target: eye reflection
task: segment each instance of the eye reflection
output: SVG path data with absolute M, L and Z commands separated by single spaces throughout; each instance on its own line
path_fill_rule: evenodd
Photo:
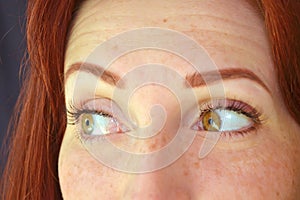
M 204 115 L 202 120 L 203 128 L 203 129 L 207 131 L 219 131 L 220 129 L 221 124 L 221 120 L 219 116 L 216 112 L 212 111 L 210 111 L 205 114 Z
M 82 128 L 85 134 L 86 134 L 90 135 L 94 130 L 94 123 L 93 116 L 90 114 L 83 114 L 82 116 L 81 125 L 82 123 Z

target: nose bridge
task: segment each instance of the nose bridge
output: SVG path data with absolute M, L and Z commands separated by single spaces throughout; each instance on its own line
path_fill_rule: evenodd
M 132 134 L 138 138 L 131 138 L 131 142 L 136 145 L 133 148 L 139 152 L 146 153 L 156 151 L 168 144 L 176 134 L 179 127 L 180 121 L 180 105 L 179 105 L 175 95 L 167 89 L 162 86 L 158 85 L 147 85 L 136 90 L 132 95 L 129 104 L 129 111 L 131 118 L 137 126 L 137 127 Z
M 155 106 L 159 105 L 161 110 L 163 111 L 166 118 L 172 116 L 177 112 L 180 107 L 179 102 L 176 96 L 167 88 L 161 85 L 146 85 L 142 87 L 135 90 L 130 99 L 129 106 L 130 113 L 133 118 L 139 126 L 146 126 L 150 124 L 152 120 L 151 117 L 161 118 L 163 116 L 157 116 L 160 115 L 163 113 L 159 112 L 151 113 L 151 109 Z

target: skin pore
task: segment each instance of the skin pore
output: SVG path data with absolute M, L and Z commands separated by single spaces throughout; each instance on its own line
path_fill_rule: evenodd
M 263 82 L 266 88 L 257 82 L 247 78 L 228 79 L 223 82 L 226 98 L 244 103 L 258 111 L 261 122 L 255 129 L 244 134 L 228 134 L 221 138 L 210 154 L 203 159 L 198 158 L 199 149 L 203 141 L 203 137 L 197 136 L 190 147 L 178 160 L 167 167 L 150 173 L 136 174 L 121 172 L 101 164 L 86 149 L 80 139 L 81 115 L 76 125 L 69 123 L 67 126 L 59 157 L 59 179 L 64 199 L 296 199 L 300 197 L 300 153 L 298 148 L 300 144 L 299 127 L 286 110 L 278 89 L 266 31 L 260 13 L 245 1 L 237 0 L 226 1 L 216 0 L 192 0 L 188 1 L 174 0 L 161 1 L 157 0 L 110 0 L 88 0 L 82 4 L 70 33 L 65 60 L 65 74 L 74 63 L 83 63 L 98 45 L 119 33 L 137 28 L 148 27 L 166 28 L 180 32 L 190 37 L 203 46 L 220 70 L 236 68 L 252 72 Z M 146 126 L 151 120 L 147 113 L 153 104 L 160 103 L 167 114 L 166 125 L 155 137 L 145 140 L 132 139 L 121 134 L 113 134 L 105 136 L 121 149 L 136 152 L 150 152 L 161 149 L 173 138 L 177 127 L 175 121 L 180 109 L 174 95 L 162 87 L 150 86 L 136 91 L 132 97 L 129 108 L 138 126 Z M 170 53 L 156 50 L 139 50 L 117 59 L 109 68 L 109 72 L 121 77 L 141 64 L 160 63 L 168 66 L 183 77 L 195 73 L 195 69 L 183 59 Z M 65 80 L 66 107 L 70 108 L 69 104 L 74 97 L 74 88 L 77 74 L 81 73 L 85 84 L 76 85 L 79 92 L 76 96 L 80 102 L 92 101 L 102 103 L 111 98 L 116 87 L 89 73 L 75 71 Z M 204 86 L 193 88 L 200 106 L 210 101 L 209 90 Z M 91 91 L 89 83 L 99 79 L 102 87 Z M 90 93 L 94 93 L 99 99 L 89 99 Z M 96 140 L 92 145 L 98 145 Z M 107 100 L 102 102 L 101 97 Z M 79 103 L 76 107 L 83 106 Z

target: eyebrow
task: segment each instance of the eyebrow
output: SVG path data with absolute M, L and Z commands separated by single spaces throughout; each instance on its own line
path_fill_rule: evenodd
M 190 87 L 198 87 L 203 86 L 207 84 L 211 84 L 218 81 L 232 79 L 240 79 L 245 78 L 243 79 L 248 79 L 257 83 L 263 87 L 267 92 L 271 94 L 270 90 L 264 82 L 253 72 L 247 69 L 237 68 L 231 68 L 227 69 L 223 69 L 212 71 L 201 73 L 197 72 L 190 74 L 186 75 L 186 80 Z
M 195 72 L 191 74 L 187 74 L 185 78 L 187 87 L 194 87 L 192 88 L 204 86 L 208 84 L 212 84 L 218 81 L 232 79 L 248 79 L 257 83 L 263 87 L 267 92 L 271 94 L 270 90 L 264 82 L 253 72 L 247 69 L 237 68 L 231 68 L 227 69 L 223 69 L 206 72 L 201 73 Z M 117 84 L 121 80 L 120 76 L 112 72 L 106 70 L 102 67 L 98 65 L 90 63 L 83 62 L 78 62 L 71 65 L 65 74 L 65 80 L 67 80 L 71 74 L 78 71 L 82 71 L 90 73 L 97 77 L 101 78 L 105 82 L 115 87 Z M 119 85 L 122 86 L 122 84 Z
M 98 65 L 90 63 L 83 63 L 80 62 L 72 64 L 66 72 L 65 75 L 65 80 L 67 80 L 71 74 L 78 71 L 82 71 L 90 73 L 97 77 L 101 78 L 104 81 L 111 85 L 116 86 L 117 82 L 121 79 L 120 76 L 114 73 L 110 72 L 106 70 L 102 67 Z

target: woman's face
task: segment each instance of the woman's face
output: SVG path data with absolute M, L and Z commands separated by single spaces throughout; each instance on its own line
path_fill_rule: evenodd
M 65 62 L 65 83 L 66 105 L 69 111 L 67 127 L 59 156 L 59 179 L 64 199 L 296 199 L 300 197 L 300 140 L 299 127 L 287 112 L 278 88 L 267 35 L 262 18 L 253 4 L 239 0 L 224 1 L 218 0 L 163 1 L 159 0 L 135 0 L 93 1 L 89 0 L 83 3 L 74 21 L 67 47 Z M 139 41 L 152 41 L 156 37 L 157 44 L 183 50 L 181 54 L 190 55 L 189 59 L 166 50 L 141 48 L 117 58 L 105 70 L 99 67 L 108 59 L 108 53 L 118 52 L 127 45 Z M 177 40 L 168 40 L 167 33 L 173 30 L 178 34 L 192 39 L 205 49 L 209 56 L 201 58 L 203 62 L 209 60 L 217 67 L 195 67 L 188 61 L 198 59 L 199 55 L 191 53 L 195 49 L 187 43 Z M 129 33 L 128 41 L 121 39 L 103 51 L 95 54 L 95 48 L 102 44 L 116 35 L 134 29 L 138 30 L 145 27 L 159 27 L 157 34 L 142 35 L 133 37 Z M 174 148 L 169 146 L 179 133 L 182 137 Z M 209 147 L 208 155 L 199 156 L 199 151 L 205 147 Z M 153 137 L 143 138 L 131 133 L 155 134 Z M 185 138 L 192 139 L 189 146 L 182 151 Z M 159 104 L 162 112 L 150 111 L 152 106 Z M 208 139 L 208 134 L 215 134 L 218 140 Z M 151 124 L 164 121 L 159 129 Z M 156 157 L 148 158 L 152 152 L 159 152 Z M 167 164 L 167 160 L 175 155 L 176 159 Z M 105 141 L 115 146 L 109 150 Z M 128 152 L 132 157 L 121 156 Z M 116 154 L 115 149 L 120 149 L 121 154 Z M 136 157 L 143 154 L 147 159 Z M 161 64 L 159 68 L 152 63 Z M 147 130 L 142 133 L 136 130 Z M 158 84 L 158 80 L 166 82 Z M 203 75 L 204 83 L 199 74 Z M 152 81 L 149 85 L 146 80 Z

